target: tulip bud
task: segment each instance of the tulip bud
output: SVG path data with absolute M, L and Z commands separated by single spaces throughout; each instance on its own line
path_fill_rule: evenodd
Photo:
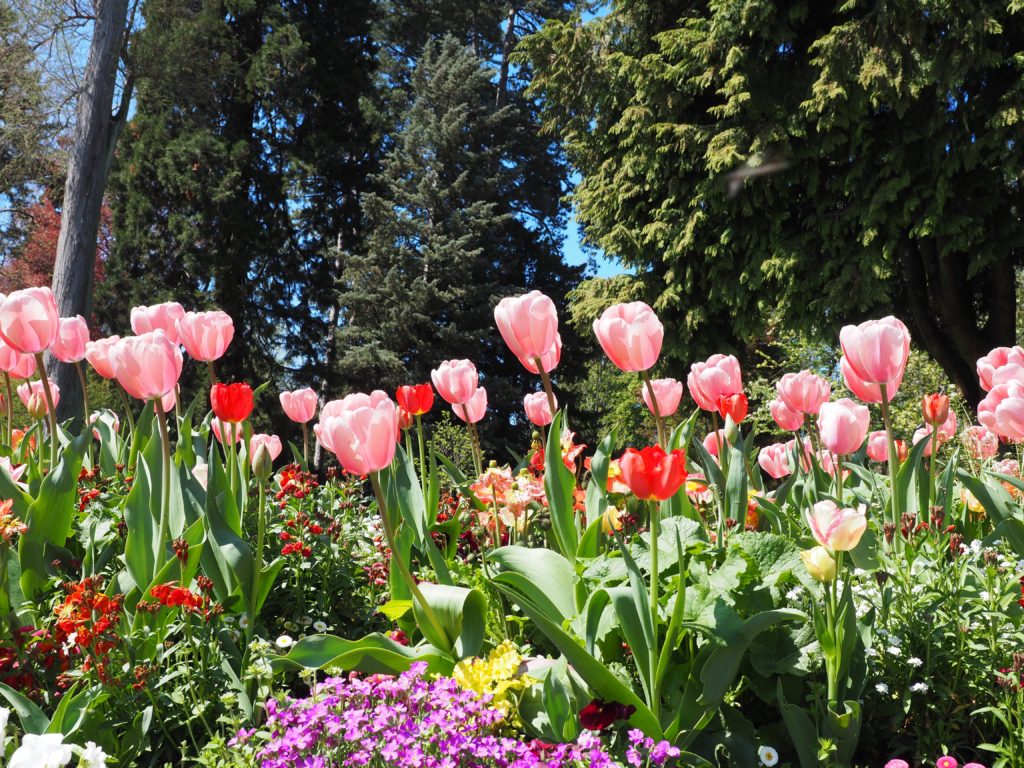
M 926 394 L 922 400 L 922 412 L 925 422 L 933 426 L 938 426 L 944 424 L 949 415 L 949 399 L 947 395 L 937 394 Z
M 26 407 L 30 416 L 35 419 L 43 419 L 47 413 L 47 406 L 44 395 L 39 392 L 34 392 L 29 397 Z
M 271 455 L 270 450 L 266 443 L 262 442 L 257 445 L 254 455 L 252 458 L 252 465 L 253 471 L 260 483 L 266 483 L 273 471 L 273 459 Z
M 836 576 L 836 563 L 824 547 L 818 546 L 812 549 L 801 552 L 801 557 L 810 575 L 819 582 L 828 583 L 834 580 Z

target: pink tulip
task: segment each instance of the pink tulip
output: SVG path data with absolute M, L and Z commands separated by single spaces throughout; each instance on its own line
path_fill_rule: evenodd
M 781 397 L 777 397 L 769 403 L 769 409 L 773 418 L 778 426 L 785 431 L 797 431 L 804 425 L 805 417 L 803 413 L 790 409 L 782 399 Z
M 888 440 L 887 433 L 883 430 L 869 432 L 866 452 L 869 459 L 876 462 L 883 463 L 888 461 Z
M 819 544 L 832 552 L 852 550 L 857 546 L 867 527 L 866 515 L 863 509 L 841 508 L 832 500 L 824 500 L 814 505 L 808 519 L 812 534 Z
M 560 334 L 556 334 L 554 342 L 547 352 L 541 356 L 541 365 L 539 368 L 535 359 L 525 358 L 520 358 L 521 364 L 530 372 L 534 374 L 540 374 L 541 367 L 546 374 L 551 371 L 559 364 L 562 348 L 562 344 Z
M 884 768 L 910 768 L 910 765 L 904 760 L 897 758 L 895 758 L 890 760 L 885 764 Z
M 459 418 L 468 423 L 475 423 L 481 421 L 486 414 L 487 408 L 487 394 L 484 387 L 478 387 L 476 391 L 468 401 L 462 404 L 452 404 L 452 410 Z
M 742 392 L 742 381 L 740 367 L 737 359 L 731 355 L 714 354 L 706 362 L 693 364 L 687 379 L 688 390 L 700 409 L 708 411 L 717 411 L 720 397 L 727 397 Z
M 716 432 L 712 432 L 706 435 L 702 442 L 703 448 L 717 460 L 719 457 L 719 446 L 725 448 L 730 445 L 726 435 L 726 429 L 720 429 Z
M 11 378 L 19 380 L 27 379 L 36 373 L 36 360 L 33 355 L 21 353 L 0 341 L 0 371 L 6 372 Z
M 827 450 L 823 449 L 816 453 L 818 463 L 823 471 L 827 474 L 834 477 L 836 472 L 837 462 L 835 455 Z M 848 475 L 850 471 L 845 471 L 844 477 Z
M 809 472 L 811 468 L 811 458 L 813 455 L 813 448 L 811 440 L 805 437 L 800 444 L 800 454 L 799 458 L 801 467 L 804 472 Z M 791 439 L 785 443 L 788 456 L 795 456 L 798 446 L 796 439 Z
M 314 430 L 323 445 L 334 453 L 345 470 L 353 474 L 362 475 L 380 471 L 391 465 L 396 449 L 396 438 L 399 432 L 397 406 L 382 390 L 376 390 L 370 394 L 360 393 L 351 394 L 339 401 L 331 401 L 322 409 L 320 419 Z
M 132 330 L 136 335 L 157 330 L 162 330 L 174 344 L 179 344 L 178 321 L 182 319 L 185 313 L 183 308 L 178 302 L 167 302 L 159 304 L 146 306 L 138 306 L 131 309 L 130 317 Z
M 1024 382 L 1013 380 L 1006 383 L 995 385 L 978 406 L 978 421 L 1004 440 L 1017 442 L 1024 441 Z
M 857 398 L 867 403 L 882 403 L 881 388 L 880 384 L 868 383 L 859 378 L 854 371 L 845 356 L 840 359 L 840 365 L 846 385 Z M 898 377 L 886 383 L 887 398 L 891 400 L 894 394 L 899 389 L 902 382 L 902 371 Z
M 663 341 L 664 329 L 654 312 L 646 303 L 637 302 L 612 305 L 593 324 L 594 331 L 602 348 L 611 361 L 621 370 L 636 372 L 648 370 L 658 361 Z
M 910 347 L 910 335 L 905 325 L 895 317 L 889 316 L 879 320 L 869 320 L 857 326 L 849 325 L 842 328 L 840 334 L 841 347 L 851 369 L 858 379 L 866 383 L 879 384 L 901 379 L 908 360 Z M 893 393 L 887 393 L 891 399 Z
M 259 433 L 251 436 L 249 443 L 249 453 L 250 461 L 254 463 L 257 450 L 261 445 L 265 447 L 269 454 L 271 461 L 275 461 L 281 453 L 283 448 L 282 442 L 278 436 Z M 254 471 L 256 466 L 253 466 Z
M 785 443 L 776 443 L 761 449 L 758 456 L 758 462 L 761 468 L 771 477 L 775 479 L 780 479 L 792 473 L 790 462 L 790 451 Z
M 181 350 L 160 330 L 122 339 L 113 348 L 110 358 L 117 380 L 132 397 L 143 400 L 155 399 L 173 391 L 180 377 L 183 362 Z
M 534 392 L 524 396 L 524 410 L 530 422 L 537 426 L 545 426 L 551 423 L 553 418 L 545 392 Z
M 654 391 L 659 415 L 664 417 L 674 414 L 678 409 L 683 391 L 683 383 L 673 378 L 651 380 L 651 387 Z M 651 399 L 650 389 L 644 384 L 641 389 L 642 399 L 653 415 L 654 411 Z
M 1014 379 L 1024 381 L 1024 350 L 1019 346 L 1011 347 L 998 347 L 992 350 L 988 354 L 977 361 L 977 371 L 981 387 L 985 392 L 990 391 L 994 386 Z
M 97 374 L 106 379 L 115 379 L 116 375 L 111 358 L 112 351 L 121 340 L 120 336 L 115 335 L 86 343 L 86 358 Z
M 25 408 L 28 409 L 30 398 L 34 395 L 43 401 L 45 410 L 45 395 L 41 379 L 21 384 L 16 389 L 18 396 Z M 58 405 L 60 397 L 60 392 L 58 386 L 51 380 L 50 387 L 54 408 Z
M 312 388 L 308 388 L 292 391 L 284 391 L 280 393 L 279 398 L 282 408 L 289 419 L 300 424 L 307 423 L 315 417 L 318 404 L 318 396 Z
M 822 443 L 831 452 L 840 455 L 847 455 L 853 453 L 863 444 L 869 428 L 870 416 L 867 406 L 857 404 L 848 398 L 844 398 L 837 401 L 823 404 L 820 409 L 818 417 Z
M 808 370 L 804 370 L 798 373 L 788 373 L 783 376 L 776 386 L 778 394 L 781 399 L 790 410 L 804 414 L 817 415 L 821 405 L 828 401 L 831 391 L 829 382 L 823 378 L 812 373 Z
M 59 326 L 59 317 L 54 297 L 49 287 L 34 287 L 12 292 L 0 304 L 0 337 L 10 346 L 19 352 L 26 354 L 33 354 L 44 351 L 52 345 L 57 335 Z
M 964 441 L 971 456 L 978 460 L 982 460 L 994 457 L 998 451 L 998 438 L 994 433 L 984 426 L 970 426 L 964 433 Z
M 89 332 L 88 327 L 83 317 L 78 315 L 70 318 L 63 318 L 59 320 L 58 333 L 51 347 L 51 351 L 54 357 L 62 362 L 69 363 L 75 363 L 85 358 L 86 352 L 86 346 L 89 341 Z
M 539 291 L 535 290 L 521 296 L 503 298 L 494 309 L 494 315 L 497 326 L 506 344 L 520 361 L 528 360 L 532 361 L 549 353 L 558 334 L 558 318 L 554 303 L 550 298 Z
M 231 317 L 224 312 L 219 310 L 204 312 L 186 312 L 177 321 L 178 340 L 194 360 L 205 362 L 212 362 L 223 356 L 234 335 L 234 326 Z
M 240 424 L 222 423 L 220 419 L 216 418 L 212 418 L 210 424 L 213 435 L 220 444 L 224 445 L 226 439 L 234 438 L 236 444 L 241 442 L 243 437 L 243 429 Z
M 442 398 L 452 405 L 459 405 L 465 403 L 472 398 L 479 385 L 479 376 L 475 366 L 470 360 L 449 360 L 443 362 L 431 372 L 431 378 L 435 388 Z
M 8 474 L 13 482 L 17 483 L 24 474 L 28 467 L 27 464 L 14 465 L 9 457 L 0 457 L 0 468 Z

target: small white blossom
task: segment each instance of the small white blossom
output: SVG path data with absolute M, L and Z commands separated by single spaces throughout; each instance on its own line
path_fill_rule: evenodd
M 80 756 L 80 768 L 107 768 L 106 759 L 108 756 L 101 747 L 88 740 Z
M 922 666 L 923 662 L 920 658 L 914 656 L 907 659 L 907 664 L 914 668 Z
M 284 634 L 276 639 L 275 643 L 278 648 L 284 650 L 290 647 L 294 644 L 293 638 L 288 635 Z
M 889 687 L 885 682 L 881 682 L 875 685 L 875 690 L 880 694 L 884 695 L 889 693 Z
M 762 765 L 770 768 L 778 763 L 779 758 L 777 752 L 772 748 L 767 746 L 763 746 L 758 749 L 759 759 Z
M 865 650 L 865 655 L 869 657 L 875 657 L 878 655 L 878 651 L 874 648 L 869 648 Z
M 889 654 L 895 657 L 899 657 L 901 653 L 900 647 L 894 646 L 889 646 L 886 650 Z
M 988 601 L 990 598 L 990 593 L 986 590 L 981 590 L 980 594 L 979 595 L 980 599 L 984 601 Z
M 803 591 L 802 587 L 796 586 L 787 592 L 785 596 L 787 600 L 791 601 L 795 601 L 799 600 L 802 595 Z
M 250 622 L 248 615 L 243 615 L 239 617 L 239 626 L 242 630 L 246 630 L 249 628 Z
M 327 632 L 330 628 L 325 622 L 318 620 L 313 623 L 313 627 L 316 632 L 321 633 Z
M 923 693 L 928 691 L 929 687 L 926 683 L 922 682 L 911 684 L 910 691 L 916 693 Z
M 62 768 L 68 764 L 73 757 L 72 746 L 63 744 L 63 734 L 25 734 L 19 747 L 13 754 L 7 768 Z
M 299 619 L 299 624 L 304 627 L 307 627 L 313 624 L 314 622 L 312 618 L 308 616 L 304 616 Z

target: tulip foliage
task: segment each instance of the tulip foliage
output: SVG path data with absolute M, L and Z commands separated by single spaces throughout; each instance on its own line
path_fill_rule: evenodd
M 746 426 L 749 404 L 738 359 L 721 354 L 693 364 L 686 382 L 654 376 L 665 328 L 646 305 L 613 306 L 594 326 L 614 365 L 635 376 L 656 442 L 622 446 L 613 432 L 588 452 L 571 430 L 571 407 L 556 396 L 561 348 L 555 304 L 532 293 L 499 303 L 495 322 L 537 387 L 524 395 L 524 415 L 539 429 L 529 451 L 512 466 L 487 459 L 476 428 L 488 415 L 485 362 L 438 360 L 430 381 L 345 396 L 320 405 L 312 389 L 280 393 L 281 408 L 305 439 L 282 467 L 283 438 L 251 431 L 258 387 L 220 381 L 187 400 L 177 384 L 185 353 L 212 365 L 230 338 L 218 313 L 194 314 L 164 306 L 133 312 L 137 336 L 78 344 L 97 375 L 111 376 L 126 395 L 124 412 L 97 412 L 78 435 L 52 422 L 45 379 L 22 384 L 33 423 L 15 440 L 8 420 L 0 464 L 0 606 L 10 625 L 54 634 L 81 683 L 62 699 L 35 692 L 52 715 L 0 680 L 0 694 L 19 708 L 22 730 L 73 727 L 62 702 L 119 724 L 101 736 L 105 750 L 127 764 L 160 739 L 151 722 L 172 704 L 142 700 L 148 674 L 162 664 L 205 669 L 203 681 L 189 683 L 236 705 L 236 721 L 259 725 L 273 684 L 298 670 L 338 668 L 368 673 L 402 673 L 418 661 L 434 674 L 460 675 L 491 649 L 510 643 L 537 648 L 514 702 L 517 726 L 532 738 L 553 742 L 578 738 L 584 728 L 604 733 L 622 719 L 649 739 L 668 741 L 686 764 L 705 765 L 724 749 L 732 765 L 755 765 L 760 734 L 786 734 L 792 765 L 850 765 L 871 751 L 861 736 L 876 715 L 869 683 L 879 672 L 879 652 L 901 628 L 893 593 L 867 593 L 857 579 L 901 583 L 900 600 L 914 599 L 915 562 L 932 562 L 928 572 L 961 574 L 964 540 L 998 542 L 1024 562 L 1023 480 L 1015 450 L 1020 350 L 995 350 L 977 366 L 989 393 L 979 424 L 962 431 L 942 392 L 923 397 L 921 434 L 906 442 L 894 435 L 887 405 L 901 384 L 910 338 L 905 327 L 889 318 L 842 330 L 846 381 L 858 399 L 834 398 L 825 379 L 807 370 L 780 379 L 771 413 L 793 439 L 767 446 Z M 350 602 L 353 591 L 324 594 L 315 585 L 339 575 L 314 563 L 314 547 L 334 551 L 366 530 L 383 562 L 365 567 L 391 631 L 333 632 L 324 624 L 267 652 L 273 612 L 293 599 Z M 472 467 L 454 464 L 435 444 L 432 419 L 443 406 L 460 417 L 473 450 Z M 999 750 L 1017 749 L 1015 727 L 993 700 L 978 714 Z M 998 584 L 1013 562 L 985 576 L 986 601 L 998 600 L 1006 622 L 1024 624 L 1024 594 L 1014 604 Z M 313 435 L 337 460 L 344 475 L 315 478 L 304 465 L 310 421 Z M 341 535 L 336 526 L 343 485 L 363 489 L 367 517 Z M 214 731 L 202 708 L 181 697 L 187 724 Z M 111 687 L 114 664 L 133 670 L 138 686 Z M 52 320 L 18 295 L 6 311 Z M 17 376 L 17 348 L 6 359 L 5 375 Z M 953 589 L 977 589 L 960 576 Z

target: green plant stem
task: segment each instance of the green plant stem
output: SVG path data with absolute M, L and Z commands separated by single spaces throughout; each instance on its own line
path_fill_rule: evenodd
M 214 366 L 213 361 L 207 361 L 209 376 L 211 388 L 213 384 L 220 382 L 216 374 Z
M 833 456 L 834 468 L 836 473 L 837 491 L 837 497 L 839 506 L 842 507 L 843 503 L 843 471 L 842 467 L 843 455 L 836 454 Z
M 932 425 L 931 442 L 931 447 L 929 461 L 929 508 L 927 511 L 927 518 L 929 522 L 931 518 L 931 512 L 930 507 L 936 503 L 937 499 L 937 495 L 935 485 L 935 475 L 938 445 L 938 425 Z
M 91 430 L 89 400 L 88 402 L 87 382 L 84 369 L 80 361 L 76 361 L 74 366 L 78 376 L 82 390 L 82 396 L 84 412 L 84 422 L 86 430 Z M 90 467 L 92 464 L 92 441 L 90 438 L 87 448 L 87 454 Z
M 42 352 L 36 352 L 35 357 L 43 386 L 44 396 L 46 401 L 50 435 L 50 468 L 51 470 L 56 466 L 58 445 L 57 428 L 55 409 L 51 388 L 48 376 L 46 371 L 44 359 Z
M 440 638 L 448 637 L 433 610 L 425 599 L 407 564 L 400 555 L 380 482 L 379 472 L 371 472 L 370 477 L 376 498 L 386 540 L 392 555 L 391 560 L 393 564 L 397 564 L 400 574 L 406 582 L 415 600 L 419 602 L 427 621 Z
M 10 376 L 7 372 L 4 372 L 4 378 L 6 390 L 6 430 L 5 434 L 6 438 L 6 445 L 13 450 L 12 442 L 13 426 L 13 419 L 12 402 L 13 394 Z
M 303 460 L 306 468 L 308 471 L 309 451 L 308 452 L 309 445 L 309 439 L 308 437 L 309 433 L 308 424 L 304 422 L 302 425 L 303 439 Z
M 416 423 L 417 439 L 419 455 L 419 464 L 421 488 L 425 504 L 427 503 L 427 459 L 426 455 L 424 433 L 421 415 L 417 414 L 415 417 Z
M 470 436 L 471 446 L 474 462 L 474 466 L 477 477 L 481 476 L 483 472 L 481 451 L 478 438 L 474 424 L 470 422 L 468 410 L 466 404 L 462 404 L 463 415 L 467 426 L 467 430 Z
M 650 376 L 648 371 L 641 371 L 641 376 L 648 392 L 652 411 L 656 424 L 659 444 L 663 449 L 668 450 L 668 447 L 664 422 Z
M 161 503 L 160 531 L 158 542 L 158 550 L 162 553 L 169 536 L 170 477 L 170 442 L 166 419 L 160 397 L 153 400 L 156 412 L 162 447 Z
M 543 387 L 546 394 L 549 406 L 550 412 L 553 418 L 557 411 L 556 402 L 548 372 L 544 369 L 541 356 L 536 356 L 534 360 L 541 378 Z
M 127 441 L 129 445 L 129 453 L 127 465 L 129 472 L 134 466 L 138 448 L 136 440 L 136 427 L 131 404 L 125 391 L 116 381 L 114 386 L 122 402 L 129 426 L 129 435 Z
M 896 483 L 898 467 L 897 462 L 898 461 L 891 421 L 887 385 L 883 383 L 879 385 L 881 396 L 881 412 L 884 426 L 886 431 L 888 451 L 887 460 L 890 478 L 890 505 L 894 524 L 899 525 L 901 517 L 898 500 Z
M 656 501 L 650 501 L 650 533 L 651 557 L 650 600 L 651 619 L 655 644 L 659 635 L 660 612 L 658 607 L 659 593 L 659 561 L 658 538 L 660 523 L 660 504 Z M 660 696 L 657 684 L 658 659 L 653 647 L 649 654 L 651 690 L 651 709 L 654 716 L 660 723 Z
M 249 615 L 250 619 L 249 626 L 246 631 L 247 641 L 251 639 L 255 627 L 258 597 L 261 587 L 267 514 L 266 516 L 265 480 L 257 477 L 258 491 L 257 528 L 257 539 L 253 569 L 253 581 L 249 599 Z

